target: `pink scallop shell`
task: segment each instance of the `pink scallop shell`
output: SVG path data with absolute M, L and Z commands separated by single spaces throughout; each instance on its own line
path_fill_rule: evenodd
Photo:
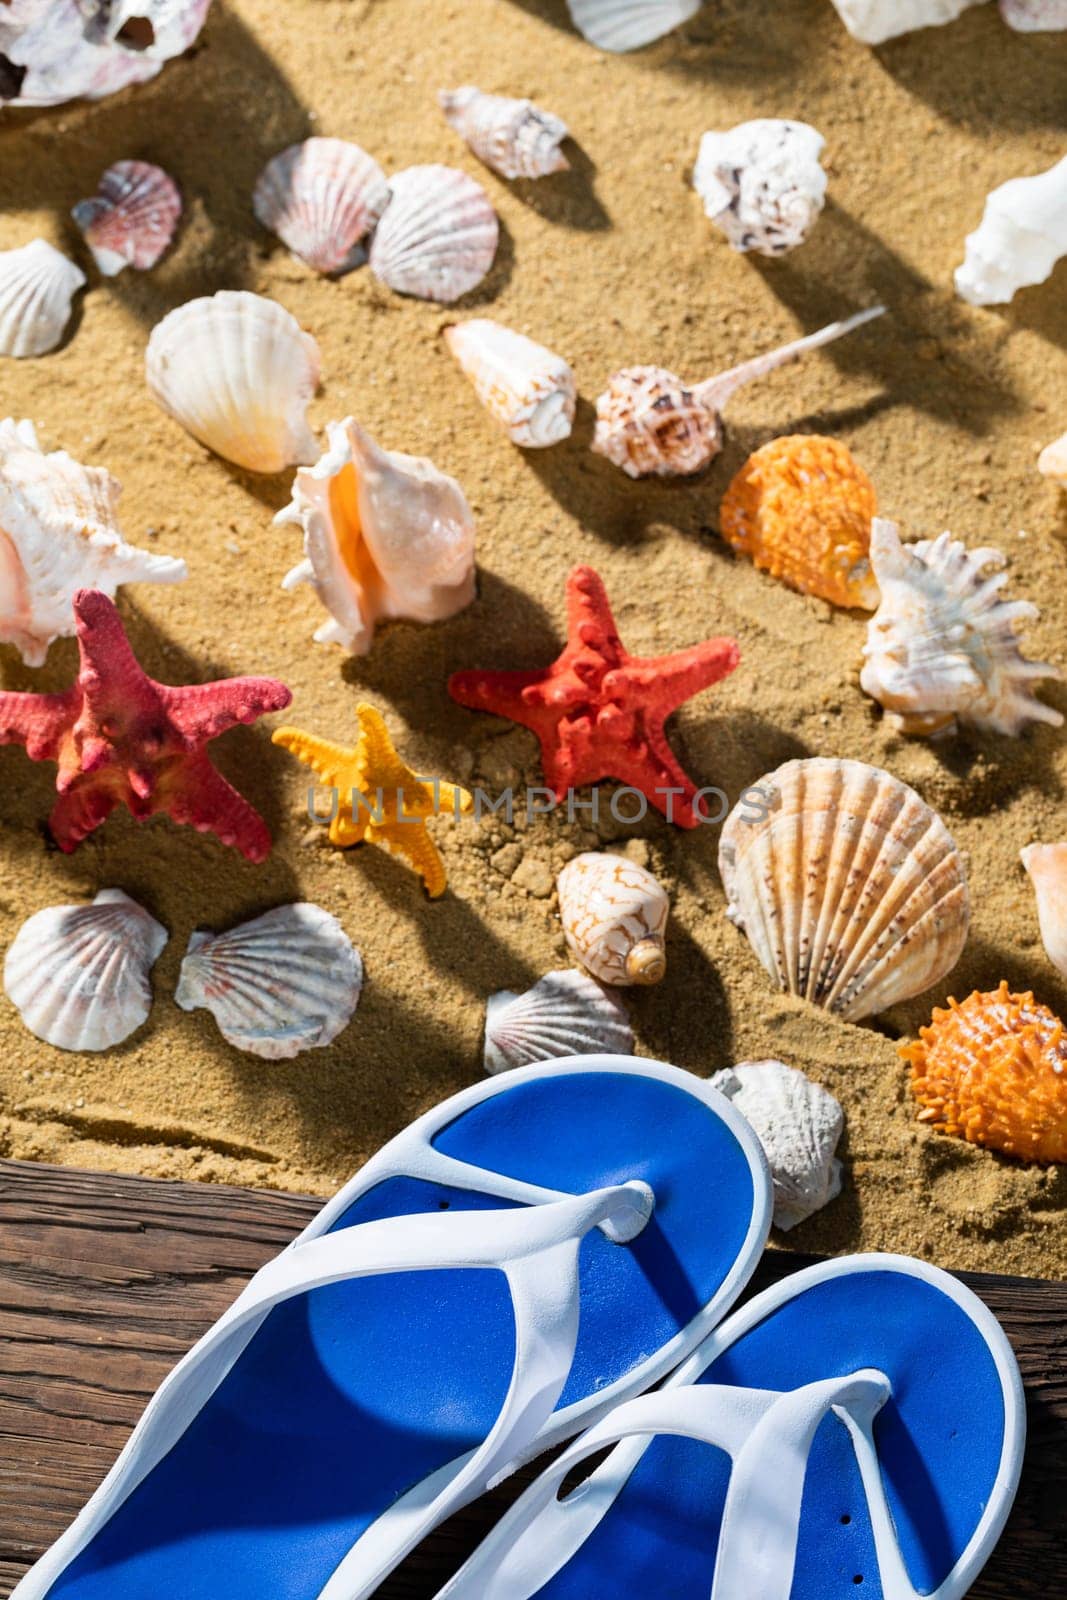
M 96 197 L 79 202 L 71 211 L 90 248 L 102 274 L 113 277 L 128 264 L 141 271 L 154 267 L 171 244 L 183 210 L 179 188 L 164 170 L 147 162 L 128 160 L 116 163 L 102 174 Z
M 253 196 L 253 208 L 260 223 L 282 240 L 296 256 L 321 273 L 337 273 L 357 264 L 359 243 L 372 229 L 390 201 L 390 189 L 384 174 L 372 157 L 357 144 L 334 138 L 314 137 L 281 152 L 268 163 L 259 178 Z

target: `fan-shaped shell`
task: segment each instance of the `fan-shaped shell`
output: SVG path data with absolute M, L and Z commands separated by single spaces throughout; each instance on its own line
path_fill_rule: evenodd
M 970 7 L 979 4 L 983 0 L 833 0 L 834 5 L 852 36 L 864 43 L 876 44 L 918 29 L 946 24 L 954 20 Z
M 72 217 L 87 241 L 99 270 L 106 276 L 115 276 L 129 264 L 140 271 L 153 268 L 170 247 L 182 213 L 182 200 L 177 185 L 162 168 L 146 162 L 129 160 L 114 164 L 102 174 L 96 197 L 79 202 L 72 210 Z
M 390 180 L 391 200 L 372 240 L 369 258 L 371 269 L 380 280 L 399 293 L 450 304 L 476 287 L 486 276 L 495 258 L 499 237 L 499 222 L 484 188 L 464 172 L 433 164 L 408 168 Z
M 203 444 L 225 458 L 254 472 L 276 473 L 291 465 L 312 463 L 317 457 L 316 440 L 306 420 L 306 409 L 319 384 L 320 358 L 317 344 L 279 304 L 247 291 L 221 291 L 213 296 L 192 300 L 168 314 L 152 331 L 146 357 L 146 377 L 155 400 Z
M 26 920 L 8 951 L 4 967 L 4 988 L 31 1033 L 53 1046 L 72 1051 L 103 1051 L 121 1042 L 147 1020 L 152 1000 L 149 972 L 168 941 L 167 931 L 120 889 L 101 890 L 90 905 L 51 906 Z
M 506 179 L 529 179 L 569 170 L 569 163 L 560 149 L 561 142 L 569 136 L 567 126 L 560 118 L 534 105 L 530 100 L 487 94 L 472 85 L 439 93 L 439 100 L 447 122 L 467 143 L 480 160 Z
M 447 346 L 472 384 L 483 405 L 504 428 L 513 443 L 526 448 L 545 448 L 568 438 L 572 430 L 577 398 L 576 376 L 565 360 L 540 344 L 489 319 L 476 319 L 444 329 Z
M 756 1132 L 770 1165 L 774 1189 L 774 1225 L 788 1231 L 836 1198 L 842 1187 L 841 1164 L 834 1155 L 844 1127 L 844 1111 L 832 1094 L 798 1070 L 774 1059 L 744 1063 L 712 1075 L 710 1085 L 730 1099 Z
M 293 254 L 323 274 L 340 273 L 357 264 L 361 256 L 360 244 L 377 223 L 390 200 L 390 187 L 379 165 L 361 146 L 337 138 L 315 137 L 282 151 L 266 165 L 255 187 L 252 204 L 258 221 L 286 244 Z
M 1067 487 L 1067 432 L 1061 437 L 1045 447 L 1038 459 L 1038 469 L 1042 474 L 1063 487 Z
M 328 1046 L 348 1024 L 357 1006 L 363 982 L 363 961 L 335 917 L 312 903 L 297 903 L 277 908 L 218 936 L 199 931 L 192 934 L 175 997 L 183 1010 L 210 1009 L 224 1037 L 236 1048 L 269 1060 L 290 1059 L 305 1050 Z
M 662 37 L 697 14 L 704 0 L 567 0 L 574 24 L 588 41 L 604 51 L 619 53 L 635 50 Z
M 7 98 L 22 106 L 52 106 L 83 96 L 95 99 L 155 76 L 167 60 L 189 48 L 202 27 L 212 0 L 12 0 L 0 5 L 0 51 L 13 69 L 6 91 L 0 87 L 0 102 Z
M 980 226 L 966 238 L 965 260 L 955 273 L 955 286 L 961 297 L 974 306 L 1009 303 L 1020 288 L 1046 282 L 1060 258 L 1067 253 L 1067 156 L 1044 173 L 1010 180 L 989 193 Z
M 706 132 L 702 139 L 692 179 L 708 216 L 725 234 L 734 250 L 776 257 L 795 248 L 806 239 L 823 208 L 828 179 L 818 159 L 826 143 L 821 134 L 807 123 L 776 119 L 759 119 L 740 124 L 727 132 Z
M 914 791 L 888 773 L 857 761 L 815 758 L 791 761 L 759 781 L 760 803 L 746 796 L 727 818 L 720 841 L 719 866 L 728 902 L 727 915 L 744 931 L 763 966 L 780 988 L 853 1021 L 875 1014 L 932 986 L 952 971 L 964 947 L 971 915 L 963 861 L 943 821 Z
M 1016 31 L 1031 32 L 1067 30 L 1067 0 L 1000 0 L 1000 9 L 1005 22 Z
M 1021 860 L 1035 888 L 1040 928 L 1045 949 L 1049 960 L 1067 978 L 1067 842 L 1052 844 L 1031 844 L 1021 851 Z
M 647 985 L 661 981 L 666 971 L 665 932 L 669 909 L 668 896 L 651 872 L 623 856 L 588 851 L 573 858 L 560 872 L 557 882 L 560 917 L 567 944 L 578 961 L 601 982 L 612 986 Z
M 632 1054 L 633 1036 L 626 1011 L 620 1000 L 583 972 L 569 969 L 549 973 L 524 994 L 502 991 L 490 997 L 487 1007 L 484 1056 L 486 1072 L 495 1074 L 538 1061 L 590 1053 Z
M 54 349 L 60 342 L 70 319 L 73 297 L 86 283 L 85 276 L 75 264 L 44 240 L 37 239 L 20 248 L 0 253 L 0 355 L 21 358 L 40 356 Z
M 623 368 L 612 376 L 607 389 L 597 400 L 593 450 L 609 459 L 631 477 L 689 475 L 703 470 L 722 448 L 723 430 L 717 411 L 704 403 L 695 389 L 687 388 L 680 378 L 666 369 L 650 366 Z

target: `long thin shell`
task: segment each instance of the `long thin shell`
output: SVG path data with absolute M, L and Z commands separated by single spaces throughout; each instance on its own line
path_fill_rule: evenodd
M 75 264 L 45 241 L 38 239 L 18 249 L 0 253 L 0 355 L 18 358 L 36 357 L 48 353 L 60 343 L 71 316 L 73 297 L 86 283 L 85 276 Z
M 567 362 L 546 347 L 489 319 L 474 319 L 446 328 L 444 336 L 449 349 L 468 378 L 485 408 L 504 428 L 514 444 L 528 448 L 545 448 L 568 438 L 571 432 L 576 409 L 577 387 L 575 376 Z

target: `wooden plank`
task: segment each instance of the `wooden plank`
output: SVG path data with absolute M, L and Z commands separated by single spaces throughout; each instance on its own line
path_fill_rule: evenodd
M 19 1576 L 69 1523 L 111 1464 L 145 1402 L 177 1359 L 232 1301 L 249 1276 L 308 1222 L 320 1202 L 292 1195 L 167 1183 L 0 1161 L 0 1595 L 8 1596 Z M 1009 1527 L 990 1565 L 972 1592 L 973 1600 L 1047 1600 L 1062 1592 L 1064 1495 L 1067 1490 L 1067 1286 L 988 1275 L 962 1274 L 1004 1323 L 1020 1361 L 1028 1397 L 1030 1438 L 1022 1487 Z M 437 1532 L 379 1591 L 382 1600 L 429 1600 L 532 1473 L 532 1468 Z M 760 1268 L 755 1288 L 762 1288 L 806 1263 L 802 1257 L 771 1251 Z

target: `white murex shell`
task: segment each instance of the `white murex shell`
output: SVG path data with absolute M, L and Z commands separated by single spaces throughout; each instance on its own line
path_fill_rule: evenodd
M 692 179 L 709 219 L 724 232 L 732 247 L 740 253 L 753 251 L 766 256 L 778 256 L 796 248 L 806 239 L 824 207 L 828 178 L 818 159 L 826 141 L 817 130 L 804 122 L 776 119 L 759 119 L 738 125 L 727 132 L 709 131 L 703 135 Z
M 83 96 L 96 99 L 155 76 L 167 60 L 187 50 L 204 24 L 212 0 L 12 0 L 0 9 L 0 54 L 7 59 L 10 84 L 0 83 L 0 103 L 7 99 L 20 106 L 53 106 Z
M 524 994 L 502 991 L 489 998 L 486 1017 L 484 1059 L 486 1072 L 494 1074 L 542 1060 L 586 1054 L 632 1054 L 633 1035 L 625 1008 L 619 999 L 582 971 L 567 969 L 548 973 Z
M 169 939 L 166 930 L 120 889 L 103 889 L 90 905 L 54 906 L 38 912 L 24 923 L 6 955 L 3 985 L 27 1028 L 38 1038 L 60 1049 L 101 1052 L 123 1041 L 147 1020 L 152 1002 L 149 972 Z
M 527 448 L 544 448 L 565 440 L 572 432 L 578 389 L 573 371 L 564 359 L 531 339 L 489 319 L 475 319 L 445 328 L 444 336 L 449 349 L 492 417 L 501 424 L 514 444 Z
M 918 29 L 950 23 L 971 7 L 985 0 L 832 0 L 835 7 L 852 36 L 864 43 L 877 44 Z
M 759 806 L 747 794 L 726 819 L 720 840 L 719 867 L 728 902 L 727 916 L 744 931 L 762 965 L 780 989 L 855 1022 L 933 987 L 953 969 L 965 945 L 970 919 L 970 901 L 962 858 L 942 820 L 913 790 L 883 770 L 852 760 L 812 758 L 790 761 L 752 786 L 763 795 Z
M 372 239 L 368 260 L 373 274 L 396 292 L 441 303 L 452 303 L 480 284 L 492 266 L 499 240 L 499 221 L 484 188 L 464 172 L 438 164 L 414 166 L 396 175 L 390 182 L 391 199 Z
M 1052 844 L 1031 844 L 1021 851 L 1022 863 L 1031 880 L 1036 895 L 1040 929 L 1044 946 L 1049 959 L 1063 976 L 1067 978 L 1067 842 Z
M 438 98 L 446 120 L 484 164 L 508 180 L 535 178 L 569 170 L 569 163 L 559 147 L 568 134 L 567 125 L 557 116 L 538 107 L 529 100 L 488 94 L 473 86 L 464 86 L 453 90 L 440 91 Z
M 955 273 L 955 289 L 964 300 L 977 307 L 1009 303 L 1019 289 L 1046 282 L 1060 258 L 1067 253 L 1067 155 L 1058 164 L 1038 175 L 1013 179 L 993 190 L 988 196 L 981 225 L 966 240 L 965 260 Z
M 38 239 L 20 248 L 0 253 L 0 356 L 19 358 L 35 357 L 48 353 L 60 343 L 70 319 L 74 295 L 86 284 L 86 277 L 74 263 L 44 240 Z
M 377 162 L 357 144 L 334 138 L 314 137 L 281 152 L 267 164 L 256 183 L 252 206 L 260 223 L 284 242 L 295 256 L 323 274 L 340 273 L 357 264 L 362 255 L 361 243 L 379 220 L 390 200 L 389 184 Z
M 622 855 L 587 851 L 573 858 L 560 872 L 557 882 L 560 918 L 568 946 L 575 957 L 598 981 L 612 986 L 649 985 L 661 981 L 666 971 L 665 932 L 669 911 L 669 897 L 652 873 Z
M 844 1113 L 835 1096 L 800 1071 L 774 1059 L 744 1063 L 712 1074 L 710 1085 L 728 1098 L 756 1132 L 770 1166 L 774 1192 L 774 1225 L 784 1230 L 790 1230 L 835 1199 L 842 1189 L 841 1163 L 834 1155 L 844 1127 Z
M 1042 474 L 1067 489 L 1067 432 L 1042 450 L 1038 460 L 1038 469 Z
M 306 1050 L 328 1046 L 348 1024 L 357 1006 L 363 982 L 363 961 L 335 917 L 313 904 L 304 902 L 281 906 L 222 934 L 194 931 L 183 961 L 175 999 L 184 1010 L 209 1009 L 227 1041 L 241 1050 L 269 1060 L 289 1059 Z
M 637 49 L 662 37 L 694 16 L 700 10 L 703 0 L 567 0 L 574 24 L 589 42 L 606 51 L 620 53 Z
M 221 291 L 212 296 L 192 300 L 168 314 L 152 331 L 146 354 L 146 377 L 155 401 L 201 443 L 229 461 L 255 472 L 276 473 L 289 466 L 310 464 L 317 458 L 317 444 L 306 418 L 306 409 L 318 386 L 320 365 L 318 345 L 285 309 L 273 301 L 246 291 Z
M 28 666 L 42 666 L 50 644 L 57 638 L 74 635 L 73 596 L 81 588 L 99 589 L 113 599 L 118 585 L 130 582 L 177 582 L 188 576 L 185 561 L 152 554 L 126 544 L 118 527 L 116 507 L 122 486 L 103 468 L 86 468 L 64 452 L 42 453 L 31 421 L 0 421 L 0 643 L 13 643 Z
M 305 557 L 284 579 L 284 589 L 310 583 L 331 617 L 314 635 L 317 642 L 340 644 L 353 654 L 366 654 L 371 648 L 376 622 L 395 618 L 432 623 L 452 616 L 474 600 L 474 518 L 460 485 L 425 459 L 382 449 L 353 417 L 327 426 L 329 448 L 316 465 L 297 474 L 291 503 L 274 519 L 277 525 L 297 525 L 303 529 Z

